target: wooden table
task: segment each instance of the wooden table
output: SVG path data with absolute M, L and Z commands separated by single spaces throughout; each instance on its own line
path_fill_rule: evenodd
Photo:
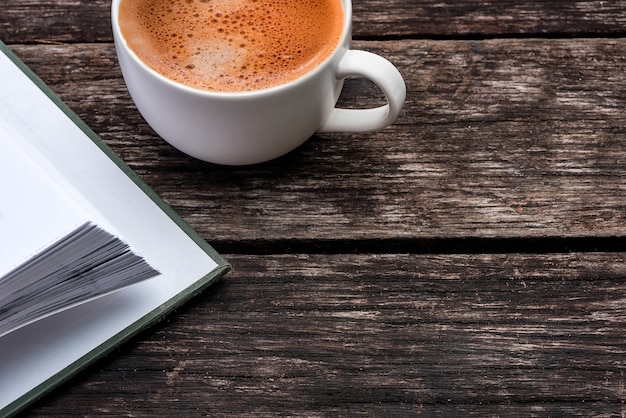
M 396 124 L 377 134 L 315 136 L 292 154 L 269 163 L 246 167 L 223 167 L 195 161 L 161 141 L 140 117 L 127 93 L 114 55 L 107 0 L 3 0 L 0 16 L 0 37 L 92 127 L 141 177 L 231 262 L 235 270 L 205 293 L 32 406 L 26 416 L 348 416 L 473 415 L 626 416 L 626 1 L 550 1 L 354 0 L 354 47 L 377 52 L 394 62 L 407 80 L 407 103 Z M 373 105 L 380 102 L 375 89 L 361 81 L 349 81 L 341 101 L 346 105 Z

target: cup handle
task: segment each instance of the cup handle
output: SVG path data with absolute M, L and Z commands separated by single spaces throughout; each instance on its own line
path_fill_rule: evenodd
M 339 63 L 336 78 L 345 78 L 349 76 L 363 77 L 369 79 L 377 85 L 386 97 L 388 103 L 381 107 L 366 109 L 351 109 L 333 108 L 327 118 L 318 131 L 319 133 L 336 132 L 349 132 L 353 133 L 378 131 L 393 123 L 399 114 L 406 97 L 406 85 L 401 75 L 394 65 L 381 56 L 361 50 L 347 50 Z

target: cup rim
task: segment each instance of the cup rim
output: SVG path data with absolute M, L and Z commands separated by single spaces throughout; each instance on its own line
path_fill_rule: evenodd
M 214 91 L 192 87 L 167 77 L 154 69 L 141 60 L 133 50 L 128 46 L 119 26 L 119 15 L 118 11 L 121 0 L 112 0 L 111 12 L 112 28 L 116 47 L 123 48 L 133 60 L 147 72 L 157 79 L 173 88 L 185 91 L 190 94 L 194 94 L 202 96 L 232 98 L 244 98 L 281 92 L 303 83 L 314 77 L 326 67 L 342 49 L 346 50 L 349 46 L 351 40 L 352 20 L 352 7 L 351 0 L 339 0 L 342 4 L 344 15 L 342 34 L 334 49 L 319 65 L 297 78 L 293 80 L 273 86 L 254 90 L 238 91 L 231 92 L 227 91 Z

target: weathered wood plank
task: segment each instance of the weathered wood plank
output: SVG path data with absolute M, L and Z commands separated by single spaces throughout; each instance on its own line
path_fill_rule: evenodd
M 3 0 L 2 9 L 0 16 L 0 39 L 7 44 L 16 42 L 35 43 L 92 42 L 112 42 L 110 15 L 111 0 L 56 0 L 52 1 L 32 0 Z
M 460 1 L 448 0 L 353 0 L 355 38 L 402 37 L 438 38 L 465 37 L 495 37 L 516 35 L 589 36 L 624 34 L 626 26 L 626 0 L 597 1 L 575 0 L 571 1 L 545 0 L 520 1 L 508 0 L 487 1 L 471 0 Z M 3 0 L 3 9 L 0 15 L 0 38 L 9 43 L 62 42 L 111 42 L 111 37 L 109 18 L 110 0 L 57 0 L 53 1 L 29 0 Z
M 246 416 L 258 414 L 314 416 L 324 414 L 348 416 L 367 413 L 378 416 L 415 413 L 479 415 L 516 413 L 526 415 L 618 416 L 624 412 L 626 305 L 626 253 L 600 254 L 577 253 L 544 255 L 338 255 L 228 256 L 235 270 L 216 286 L 179 311 L 165 323 L 150 330 L 38 404 L 28 416 L 127 416 L 176 416 Z
M 382 36 L 395 36 L 429 38 L 488 37 L 517 36 L 588 36 L 624 34 L 626 19 L 626 1 L 551 1 L 533 0 L 529 1 L 501 0 L 492 1 L 474 0 L 443 0 L 391 0 L 353 0 L 355 31 L 357 37 L 372 39 Z
M 146 126 L 126 94 L 111 45 L 14 46 L 15 51 L 79 113 L 138 173 L 206 238 L 217 245 L 247 240 L 259 248 L 283 240 L 357 240 L 552 237 L 623 237 L 626 233 L 626 44 L 620 40 L 604 39 L 572 40 L 531 40 L 358 42 L 355 46 L 378 52 L 395 62 L 407 80 L 408 99 L 402 115 L 395 125 L 382 133 L 316 137 L 287 157 L 258 166 L 236 168 L 220 167 L 192 160 L 169 147 Z M 376 104 L 375 93 L 366 83 L 349 83 L 342 103 L 350 107 Z

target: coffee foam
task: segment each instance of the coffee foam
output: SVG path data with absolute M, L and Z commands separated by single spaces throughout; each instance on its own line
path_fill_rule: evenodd
M 119 18 L 122 33 L 130 48 L 146 63 L 160 73 L 174 80 L 196 88 L 218 91 L 244 91 L 260 89 L 284 83 L 297 78 L 314 68 L 329 56 L 338 44 L 343 28 L 343 10 L 340 0 L 123 0 L 120 7 Z

